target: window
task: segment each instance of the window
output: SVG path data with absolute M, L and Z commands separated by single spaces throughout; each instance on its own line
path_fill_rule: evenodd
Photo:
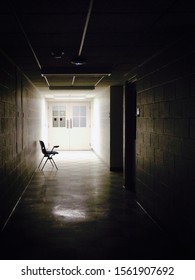
M 52 114 L 53 122 L 53 127 L 66 127 L 66 107 L 64 106 L 53 106 Z
M 86 106 L 73 106 L 73 127 L 86 127 Z

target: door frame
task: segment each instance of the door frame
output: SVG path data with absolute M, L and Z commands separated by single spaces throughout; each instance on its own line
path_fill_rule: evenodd
M 91 111 L 90 113 L 91 107 L 91 103 L 88 101 L 60 101 L 62 102 L 56 101 L 51 101 L 49 102 L 48 103 L 48 145 L 50 148 L 53 147 L 54 143 L 51 142 L 52 137 L 50 137 L 50 135 L 52 132 L 52 119 L 50 118 L 53 118 L 52 113 L 52 107 L 55 106 L 66 106 L 64 107 L 69 110 L 66 111 L 65 123 L 65 127 L 61 127 L 62 129 L 65 128 L 67 131 L 67 137 L 68 135 L 67 144 L 68 146 L 64 149 L 67 150 L 90 150 L 91 144 Z M 74 128 L 73 125 L 73 119 L 71 114 L 71 119 L 69 113 L 73 111 L 70 111 L 70 110 L 74 105 L 78 105 L 79 106 L 83 105 L 86 106 L 87 110 L 87 124 L 86 129 L 88 129 L 89 145 L 89 147 L 87 148 L 80 148 L 72 149 L 70 143 L 68 142 L 72 139 L 70 137 L 71 135 L 71 131 L 72 133 Z M 79 126 L 79 128 L 81 128 L 82 129 L 83 128 Z M 57 129 L 60 128 L 60 127 L 57 127 Z M 60 146 L 59 149 L 60 150 L 61 150 Z M 71 122 L 69 121 L 72 120 Z M 68 116 L 67 114 L 68 112 Z M 72 122 L 72 126 L 71 124 Z

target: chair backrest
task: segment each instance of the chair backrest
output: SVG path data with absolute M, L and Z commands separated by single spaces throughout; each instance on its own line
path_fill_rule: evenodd
M 46 154 L 46 150 L 44 142 L 40 140 L 39 143 L 40 141 L 41 150 L 44 155 Z

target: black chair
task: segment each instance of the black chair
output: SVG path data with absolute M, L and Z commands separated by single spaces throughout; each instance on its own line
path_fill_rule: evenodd
M 47 158 L 41 170 L 43 170 L 43 169 L 45 166 L 48 160 L 50 160 L 51 163 L 54 168 L 55 165 L 56 169 L 58 169 L 56 164 L 53 158 L 54 155 L 58 154 L 58 152 L 53 150 L 55 149 L 53 148 L 57 148 L 60 146 L 56 145 L 58 146 L 53 146 L 52 150 L 48 151 L 45 147 L 45 146 L 44 142 L 40 140 L 39 143 L 40 141 L 41 150 L 43 154 L 43 157 L 38 167 L 38 169 L 39 169 L 42 163 L 44 158 Z

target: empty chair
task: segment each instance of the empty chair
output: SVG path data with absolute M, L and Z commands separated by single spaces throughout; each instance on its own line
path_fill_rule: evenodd
M 46 158 L 46 160 L 42 168 L 41 169 L 42 171 L 45 166 L 48 160 L 50 160 L 51 163 L 54 168 L 55 165 L 56 169 L 58 169 L 56 164 L 53 158 L 54 154 L 55 155 L 59 153 L 56 151 L 54 151 L 54 149 L 60 147 L 57 145 L 58 146 L 53 146 L 52 150 L 50 150 L 50 151 L 45 148 L 45 146 L 44 142 L 40 140 L 39 143 L 40 141 L 41 150 L 43 154 L 43 157 L 38 167 L 39 169 L 42 163 L 44 158 Z

